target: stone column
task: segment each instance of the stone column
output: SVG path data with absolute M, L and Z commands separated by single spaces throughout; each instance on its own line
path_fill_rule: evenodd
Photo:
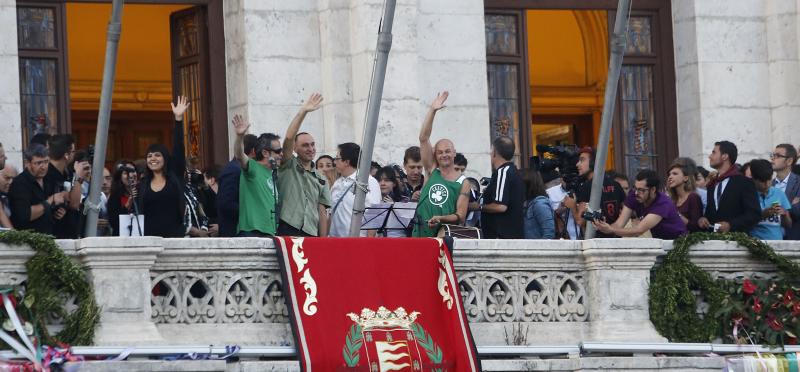
M 0 121 L 3 129 L 0 133 L 0 140 L 7 155 L 9 164 L 14 165 L 21 173 L 22 157 L 22 130 L 20 110 L 20 98 L 19 63 L 17 43 L 17 15 L 16 0 L 0 0 L 0 34 L 5 35 L 0 38 Z
M 101 309 L 100 323 L 95 335 L 95 344 L 106 346 L 124 346 L 153 344 L 164 341 L 151 320 L 151 304 L 150 269 L 155 262 L 157 256 L 163 249 L 162 239 L 153 237 L 129 239 L 119 238 L 88 238 L 78 241 L 78 258 L 87 270 L 90 282 L 94 290 L 97 304 Z
M 585 263 L 589 317 L 589 340 L 615 342 L 668 342 L 655 329 L 649 318 L 648 294 L 650 271 L 654 265 L 658 256 L 664 253 L 661 241 L 654 239 L 595 239 L 583 241 L 583 254 Z

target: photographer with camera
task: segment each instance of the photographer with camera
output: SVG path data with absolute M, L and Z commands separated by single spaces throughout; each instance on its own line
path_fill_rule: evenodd
M 601 199 L 601 211 L 588 211 L 588 206 L 594 173 L 596 154 L 595 150 L 590 147 L 585 147 L 579 150 L 579 158 L 576 166 L 578 171 L 578 175 L 584 180 L 578 187 L 574 198 L 568 195 L 563 202 L 572 212 L 576 223 L 584 230 L 587 218 L 591 221 L 601 216 L 606 221 L 616 221 L 619 216 L 625 196 L 624 192 L 619 184 L 608 176 L 604 177 L 602 194 Z M 617 236 L 613 234 L 598 232 L 595 237 L 602 238 L 612 238 Z
M 53 216 L 57 221 L 54 226 L 53 234 L 58 239 L 74 239 L 79 237 L 80 210 L 82 194 L 82 186 L 88 177 L 92 167 L 84 158 L 79 161 L 73 161 L 76 152 L 73 136 L 65 134 L 51 136 L 48 142 L 49 163 L 47 173 L 44 178 L 45 191 L 50 194 L 66 191 L 67 195 L 64 203 L 56 206 Z M 69 164 L 73 164 L 70 170 Z
M 677 208 L 668 195 L 662 192 L 658 191 L 661 185 L 658 175 L 653 170 L 642 170 L 637 174 L 634 187 L 625 199 L 622 211 L 614 223 L 610 225 L 601 219 L 593 219 L 592 222 L 597 230 L 607 235 L 614 235 L 624 237 L 637 237 L 650 230 L 654 239 L 672 240 L 688 233 L 686 225 L 681 218 Z M 639 223 L 627 228 L 625 226 L 634 214 L 640 219 Z

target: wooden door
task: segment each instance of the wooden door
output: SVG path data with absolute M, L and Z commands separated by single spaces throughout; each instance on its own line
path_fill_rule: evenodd
M 199 159 L 203 167 L 213 164 L 213 128 L 211 124 L 210 113 L 209 67 L 207 13 L 206 8 L 202 6 L 197 6 L 191 8 L 172 13 L 170 17 L 171 43 L 173 86 L 173 101 L 180 95 L 188 97 L 190 106 L 185 117 L 185 126 L 184 138 L 187 158 L 195 157 Z

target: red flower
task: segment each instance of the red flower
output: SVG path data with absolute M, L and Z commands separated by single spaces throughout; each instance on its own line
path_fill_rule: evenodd
M 789 305 L 793 302 L 794 298 L 794 295 L 791 289 L 787 289 L 783 297 L 783 304 L 785 305 Z
M 755 298 L 753 307 L 752 308 L 754 312 L 758 314 L 761 312 L 762 308 L 762 306 L 758 299 L 759 298 Z
M 769 327 L 776 331 L 779 331 L 783 329 L 783 324 L 776 318 L 770 318 L 768 322 Z
M 792 314 L 793 316 L 797 316 L 800 315 L 800 302 L 797 302 L 793 304 L 792 309 Z
M 742 286 L 743 293 L 747 294 L 748 295 L 752 295 L 758 287 L 749 280 L 750 279 L 745 279 L 743 283 L 743 288 Z

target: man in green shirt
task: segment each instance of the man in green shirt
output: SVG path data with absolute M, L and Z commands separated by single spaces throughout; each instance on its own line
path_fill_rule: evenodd
M 273 134 L 268 134 L 259 139 L 255 151 L 255 159 L 249 158 L 243 150 L 243 139 L 250 125 L 240 115 L 236 115 L 233 120 L 233 124 L 237 138 L 234 145 L 234 154 L 242 169 L 240 176 L 239 191 L 239 219 L 237 229 L 237 236 L 262 237 L 275 236 L 277 227 L 276 220 L 276 211 L 277 189 L 273 179 L 272 169 L 270 165 L 270 156 L 275 150 L 272 146 L 276 147 L 279 142 L 278 137 Z
M 313 136 L 304 132 L 298 133 L 306 114 L 320 109 L 323 98 L 319 93 L 313 93 L 302 106 L 288 128 L 284 139 L 281 165 L 278 174 L 278 189 L 281 196 L 281 210 L 278 228 L 278 236 L 314 236 L 327 237 L 329 229 L 329 218 L 326 210 L 331 206 L 329 186 L 325 177 L 315 169 L 313 162 L 316 156 L 315 142 Z
M 447 91 L 439 94 L 432 103 L 423 123 L 419 137 L 422 162 L 426 172 L 425 183 L 420 194 L 412 237 L 431 237 L 436 236 L 442 224 L 463 224 L 466 216 L 470 193 L 469 183 L 463 182 L 465 177 L 455 169 L 454 162 L 456 151 L 452 141 L 445 139 L 438 140 L 435 147 L 431 145 L 430 138 L 435 114 L 444 107 L 449 94 Z

